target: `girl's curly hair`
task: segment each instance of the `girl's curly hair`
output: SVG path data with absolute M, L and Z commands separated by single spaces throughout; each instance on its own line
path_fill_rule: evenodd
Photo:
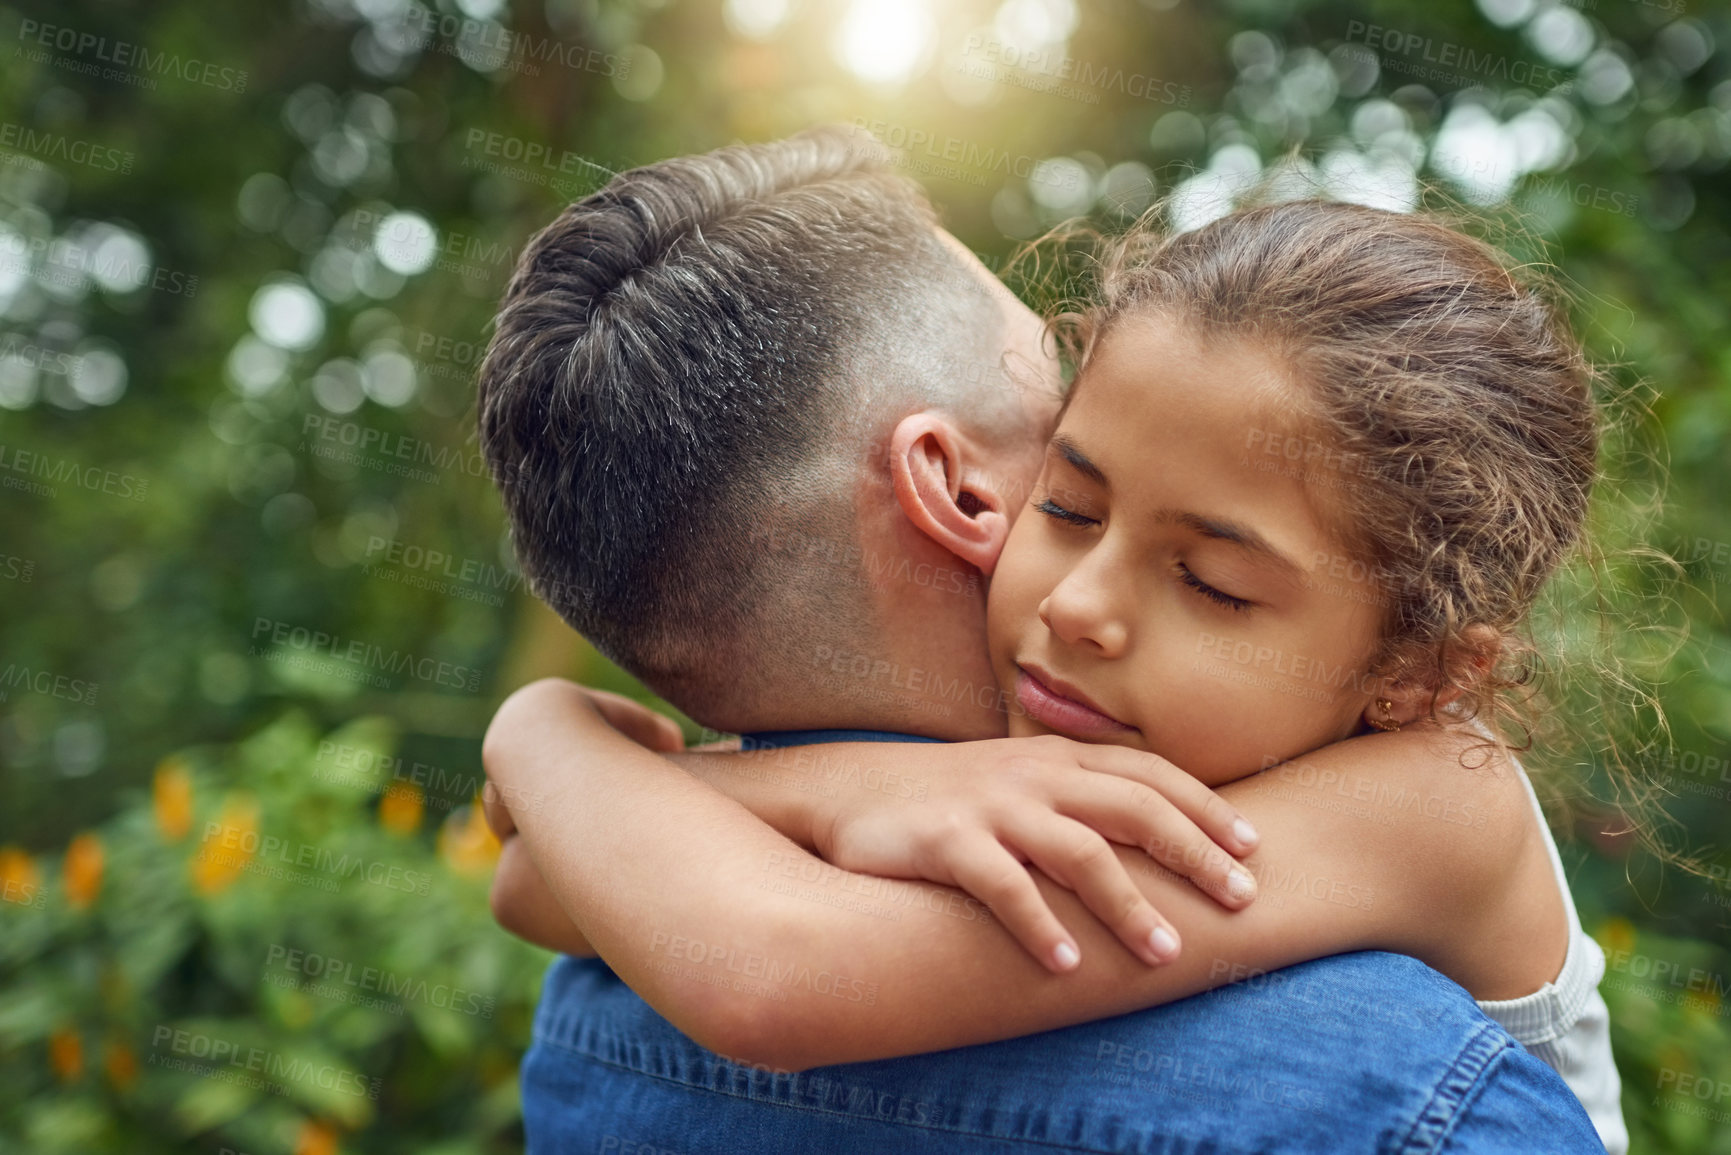
M 1044 241 L 1025 250 L 1013 271 L 1036 295 L 1059 296 L 1050 329 L 1077 380 L 1104 339 L 1127 318 L 1153 311 L 1199 326 L 1203 333 L 1264 341 L 1287 360 L 1300 387 L 1293 411 L 1303 479 L 1322 500 L 1341 543 L 1365 568 L 1382 621 L 1381 642 L 1369 670 L 1429 690 L 1432 713 L 1450 722 L 1483 720 L 1497 746 L 1527 751 L 1546 717 L 1544 690 L 1586 699 L 1579 723 L 1605 734 L 1591 749 L 1632 828 L 1659 858 L 1694 866 L 1662 843 L 1646 814 L 1659 790 L 1630 764 L 1653 750 L 1618 743 L 1636 713 L 1649 714 L 1662 735 L 1666 726 L 1655 696 L 1615 658 L 1594 654 L 1590 691 L 1578 693 L 1579 677 L 1546 664 L 1552 647 L 1533 644 L 1534 611 L 1548 582 L 1566 569 L 1587 582 L 1555 582 L 1582 621 L 1595 616 L 1613 637 L 1639 631 L 1613 607 L 1589 528 L 1607 436 L 1619 430 L 1595 398 L 1613 394 L 1606 371 L 1588 359 L 1544 266 L 1524 265 L 1440 212 L 1402 213 L 1316 198 L 1243 207 L 1191 232 L 1163 229 L 1158 204 L 1123 235 L 1105 239 L 1084 228 L 1045 239 L 1084 240 L 1091 255 L 1081 305 L 1062 306 L 1074 272 L 1040 268 Z M 1640 563 L 1675 568 L 1659 550 L 1635 549 Z

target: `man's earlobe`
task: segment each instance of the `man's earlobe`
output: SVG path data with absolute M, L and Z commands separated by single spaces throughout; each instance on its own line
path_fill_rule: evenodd
M 981 481 L 970 463 L 975 451 L 971 442 L 940 414 L 924 412 L 905 417 L 896 427 L 890 439 L 888 462 L 897 502 L 911 524 L 960 559 L 989 577 L 1007 538 L 1010 522 L 1002 497 Z

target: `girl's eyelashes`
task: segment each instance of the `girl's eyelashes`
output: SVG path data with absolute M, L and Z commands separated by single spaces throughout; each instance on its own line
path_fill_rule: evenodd
M 1035 509 L 1044 515 L 1069 524 L 1079 526 L 1089 526 L 1098 524 L 1097 520 L 1059 506 L 1048 497 L 1040 500 L 1035 504 Z
M 1193 589 L 1202 596 L 1235 612 L 1244 612 L 1253 606 L 1253 602 L 1227 594 L 1201 580 L 1180 560 L 1176 563 L 1180 582 Z M 1043 515 L 1073 526 L 1086 527 L 1100 524 L 1098 520 L 1073 511 L 1059 505 L 1048 496 L 1034 503 L 1034 509 Z
M 1177 564 L 1179 581 L 1193 589 L 1206 598 L 1235 612 L 1242 612 L 1254 605 L 1250 601 L 1227 594 L 1209 585 L 1196 576 L 1182 561 Z

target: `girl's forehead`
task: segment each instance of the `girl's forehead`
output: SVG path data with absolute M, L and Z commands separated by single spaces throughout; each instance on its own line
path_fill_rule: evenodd
M 1107 333 L 1082 374 L 1054 438 L 1053 457 L 1075 468 L 1074 451 L 1081 451 L 1108 490 L 1131 500 L 1205 514 L 1239 511 L 1272 538 L 1296 539 L 1308 547 L 1323 539 L 1340 539 L 1337 484 L 1350 479 L 1339 452 L 1306 413 L 1303 392 L 1290 363 L 1280 350 L 1250 334 L 1221 330 L 1205 333 L 1180 319 L 1156 315 Z
M 1180 315 L 1159 311 L 1148 311 L 1121 319 L 1104 334 L 1075 381 L 1065 407 L 1066 418 L 1077 404 L 1095 416 L 1144 411 L 1150 407 L 1188 422 L 1204 422 L 1217 429 L 1241 432 L 1247 442 L 1258 435 L 1295 434 L 1306 424 L 1305 396 L 1294 365 L 1283 349 L 1248 327 L 1242 330 L 1202 326 Z

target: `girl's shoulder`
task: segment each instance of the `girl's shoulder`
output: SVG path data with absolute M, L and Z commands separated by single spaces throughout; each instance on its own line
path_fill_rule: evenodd
M 1568 895 L 1558 880 L 1551 837 L 1524 768 L 1514 753 L 1474 728 L 1457 726 L 1382 736 L 1406 742 L 1383 744 L 1385 753 L 1404 747 L 1405 758 L 1381 758 L 1371 773 L 1385 773 L 1398 763 L 1404 774 L 1409 819 L 1387 832 L 1386 850 L 1401 844 L 1414 903 L 1410 924 L 1427 940 L 1426 959 L 1482 999 L 1506 999 L 1528 995 L 1556 977 L 1567 951 L 1570 929 Z
M 1332 766 L 1354 795 L 1372 804 L 1380 852 L 1398 857 L 1409 893 L 1431 897 L 1448 905 L 1478 903 L 1484 894 L 1506 885 L 1511 873 L 1545 845 L 1542 821 L 1519 761 L 1503 746 L 1465 726 L 1427 726 L 1356 737 L 1333 747 Z

